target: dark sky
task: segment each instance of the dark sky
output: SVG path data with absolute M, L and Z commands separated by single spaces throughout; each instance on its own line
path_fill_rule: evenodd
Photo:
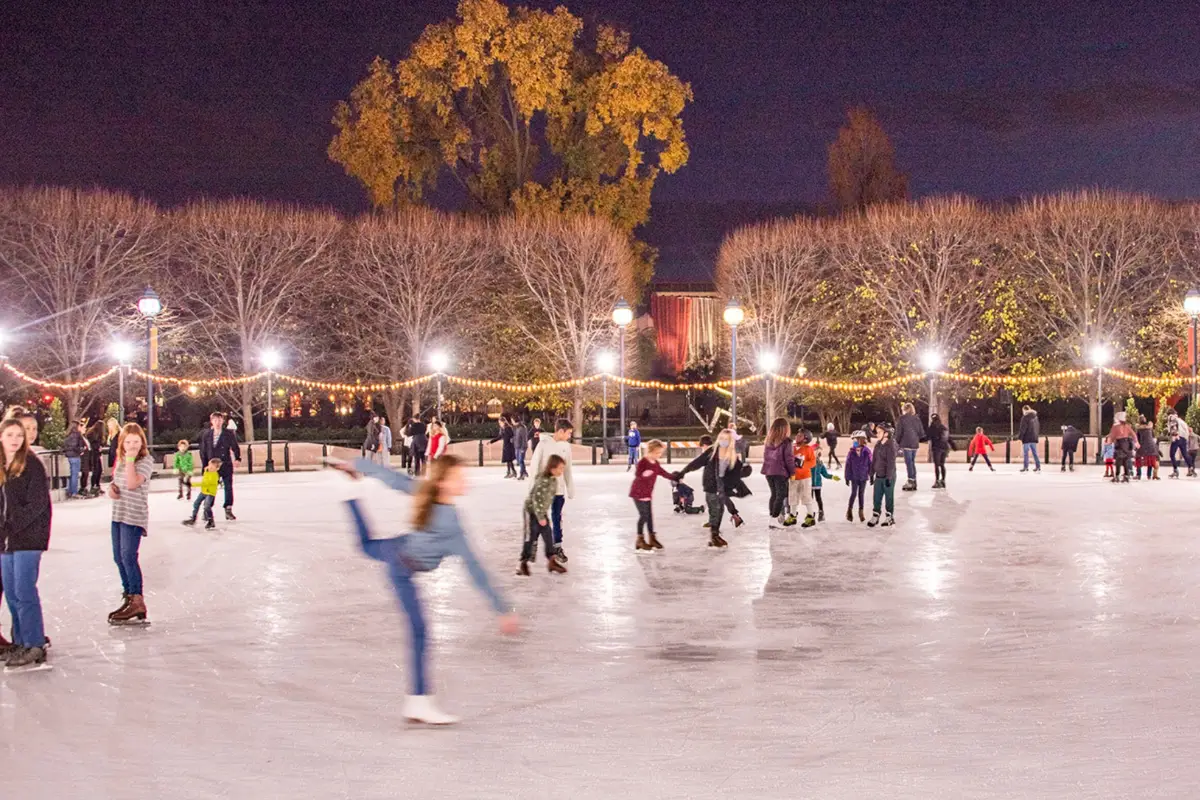
M 1180 198 L 1200 196 L 1200 2 L 1107 3 L 923 2 L 676 2 L 672 0 L 572 0 L 567 7 L 585 19 L 615 22 L 631 30 L 634 42 L 692 84 L 696 100 L 684 114 L 692 162 L 655 188 L 657 219 L 649 235 L 664 245 L 665 272 L 687 276 L 707 269 L 696 264 L 730 223 L 821 202 L 826 196 L 825 151 L 850 104 L 867 103 L 881 116 L 917 197 L 957 191 L 992 200 L 1075 187 L 1106 186 Z M 334 103 L 347 95 L 373 56 L 400 57 L 425 25 L 453 14 L 453 1 L 371 3 L 259 2 L 19 2 L 0 3 L 0 183 L 36 182 L 125 188 L 170 205 L 198 195 L 239 195 L 356 210 L 366 207 L 360 188 L 325 157 Z

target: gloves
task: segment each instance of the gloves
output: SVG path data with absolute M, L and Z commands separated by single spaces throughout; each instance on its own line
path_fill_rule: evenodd
M 832 475 L 831 474 L 830 479 L 834 481 L 840 481 L 841 477 L 836 475 Z

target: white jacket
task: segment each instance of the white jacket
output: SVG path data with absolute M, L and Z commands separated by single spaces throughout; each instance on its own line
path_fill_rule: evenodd
M 1191 429 L 1184 420 L 1182 416 L 1177 417 L 1177 431 L 1176 438 L 1179 439 L 1188 440 L 1191 434 Z
M 546 462 L 551 455 L 559 455 L 565 462 L 564 474 L 558 478 L 557 496 L 565 495 L 569 500 L 574 498 L 574 488 L 571 459 L 572 451 L 572 445 L 570 441 L 558 441 L 549 436 L 543 435 L 538 446 L 534 452 L 530 472 L 535 478 L 544 471 Z

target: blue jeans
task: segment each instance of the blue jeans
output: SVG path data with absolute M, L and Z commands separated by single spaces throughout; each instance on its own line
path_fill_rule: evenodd
M 412 659 L 412 695 L 424 695 L 429 693 L 429 685 L 427 677 L 427 631 L 421 602 L 412 578 L 412 572 L 401 558 L 403 550 L 403 536 L 386 539 L 373 539 L 357 501 L 351 500 L 347 504 L 360 538 L 360 545 L 368 557 L 388 564 L 389 575 L 398 598 L 410 624 Z
M 566 499 L 565 495 L 556 495 L 552 501 L 551 512 L 551 518 L 554 540 L 555 545 L 561 544 L 562 538 L 562 515 L 563 509 Z
M 640 457 L 640 446 L 628 445 L 628 458 L 627 463 L 631 466 L 636 465 Z
M 0 579 L 3 583 L 5 598 L 13 620 L 12 635 L 13 643 L 25 647 L 43 647 L 45 643 L 43 616 L 37 587 L 42 551 L 17 551 L 0 554 Z
M 130 595 L 143 595 L 143 579 L 138 558 L 138 553 L 142 537 L 146 534 L 141 527 L 113 521 L 111 525 L 112 543 L 114 560 L 118 566 L 124 593 Z
M 79 485 L 81 470 L 81 457 L 67 457 L 67 461 L 69 466 L 69 478 L 67 492 L 68 496 L 73 496 L 79 493 Z
M 1171 443 L 1169 451 L 1170 459 L 1173 469 L 1178 470 L 1176 455 L 1177 451 L 1180 453 L 1185 464 L 1189 469 L 1194 466 L 1188 452 L 1186 439 L 1174 439 Z
M 1035 441 L 1034 443 L 1023 443 L 1023 468 L 1028 470 L 1031 453 L 1036 469 L 1040 470 L 1041 466 L 1037 450 L 1038 445 Z
M 903 456 L 905 464 L 907 479 L 914 481 L 917 479 L 916 464 L 916 459 L 917 449 L 903 449 Z
M 206 495 L 202 493 L 196 497 L 193 506 L 192 520 L 195 520 L 202 509 L 204 521 L 211 521 L 214 519 L 213 508 L 216 497 L 215 495 Z
M 526 466 L 526 454 L 524 450 L 517 453 L 517 463 L 519 467 L 519 477 L 524 478 L 528 477 L 528 474 Z

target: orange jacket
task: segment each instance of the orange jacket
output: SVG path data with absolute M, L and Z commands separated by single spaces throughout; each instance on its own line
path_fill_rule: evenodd
M 816 460 L 815 450 L 811 445 L 807 444 L 800 445 L 793 443 L 793 452 L 796 462 L 796 468 L 794 472 L 794 479 L 798 480 L 811 478 L 811 472 Z
M 985 434 L 976 434 L 971 440 L 968 451 L 968 457 L 973 456 L 978 453 L 981 454 L 988 450 L 995 450 L 993 443 Z

